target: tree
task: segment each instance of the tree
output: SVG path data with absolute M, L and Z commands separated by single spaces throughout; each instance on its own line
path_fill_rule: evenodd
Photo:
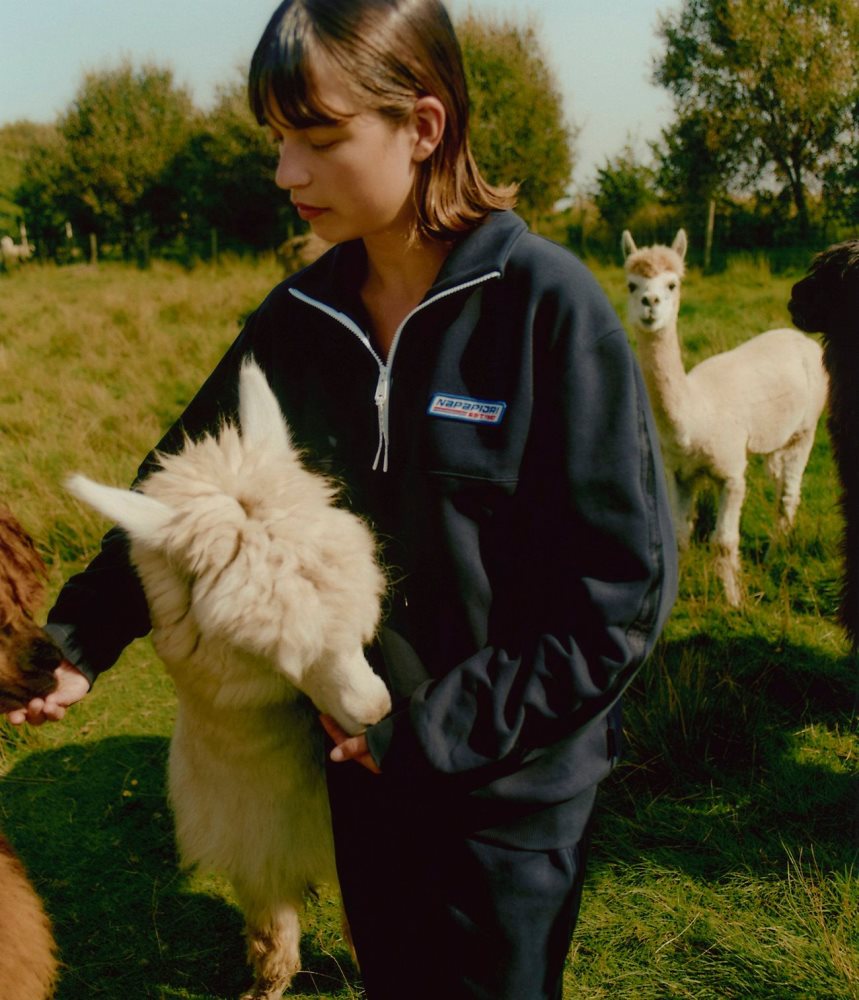
M 208 139 L 206 150 L 218 182 L 211 190 L 209 210 L 213 223 L 222 227 L 242 243 L 259 248 L 269 248 L 277 246 L 294 233 L 300 223 L 290 200 L 289 192 L 278 189 L 274 182 L 278 158 L 277 150 L 268 130 L 260 126 L 249 109 L 245 81 L 241 80 L 232 86 L 220 89 L 215 107 L 207 120 Z
M 818 182 L 826 165 L 843 157 L 851 111 L 859 96 L 859 72 L 856 55 L 859 38 L 859 6 L 855 0 L 684 0 L 679 12 L 662 16 L 658 30 L 667 48 L 654 65 L 653 79 L 673 93 L 679 118 L 703 121 L 722 149 L 731 146 L 751 179 L 760 178 L 768 168 L 788 187 L 802 233 L 809 231 L 808 185 Z
M 614 160 L 606 159 L 605 165 L 597 170 L 596 185 L 594 200 L 602 217 L 615 234 L 619 234 L 621 230 L 632 225 L 632 216 L 650 202 L 655 201 L 653 171 L 638 161 L 631 145 L 627 144 Z
M 711 264 L 717 199 L 726 195 L 731 179 L 736 175 L 739 165 L 735 147 L 728 142 L 720 127 L 720 122 L 694 110 L 684 117 L 679 117 L 661 133 L 661 141 L 650 145 L 656 161 L 656 184 L 667 200 L 683 206 L 688 228 L 694 237 L 699 231 L 703 231 L 704 267 L 708 269 Z
M 27 222 L 23 209 L 17 199 L 17 191 L 25 174 L 25 167 L 31 147 L 38 143 L 49 141 L 53 130 L 52 126 L 21 120 L 0 126 L 0 235 L 5 233 L 17 239 L 21 221 Z
M 196 114 L 189 93 L 174 85 L 172 70 L 151 65 L 135 70 L 128 61 L 114 70 L 87 74 L 70 108 L 60 120 L 59 130 L 65 142 L 70 184 L 87 220 L 101 235 L 119 239 L 127 248 L 134 228 L 149 228 L 150 222 L 144 209 L 144 197 L 158 182 L 166 166 L 186 142 L 193 128 Z
M 826 199 L 832 216 L 846 223 L 854 233 L 859 215 L 859 101 L 854 110 L 854 118 L 851 137 L 846 143 L 848 151 L 846 156 L 827 170 L 824 180 Z
M 553 76 L 544 59 L 537 31 L 532 20 L 520 25 L 507 21 L 481 19 L 469 14 L 456 25 L 462 48 L 471 102 L 472 143 L 476 160 L 488 181 L 500 184 L 519 183 L 519 209 L 524 215 L 532 218 L 551 209 L 566 193 L 574 161 L 574 143 L 579 130 L 565 120 L 562 98 Z
M 278 154 L 265 129 L 259 126 L 249 110 L 245 84 L 240 81 L 219 88 L 213 110 L 199 121 L 199 126 L 165 171 L 160 184 L 149 197 L 158 204 L 153 213 L 166 229 L 184 228 L 188 240 L 199 248 L 201 244 L 208 246 L 211 230 L 217 230 L 222 245 L 235 249 L 250 247 L 261 249 L 276 247 L 295 232 L 298 219 L 290 203 L 288 192 L 279 191 L 274 182 Z
M 72 164 L 64 137 L 54 125 L 43 128 L 27 146 L 27 151 L 14 196 L 26 222 L 29 236 L 33 238 L 39 255 L 55 256 L 66 243 L 67 226 L 76 225 L 87 213 L 86 206 L 79 200 L 72 178 Z

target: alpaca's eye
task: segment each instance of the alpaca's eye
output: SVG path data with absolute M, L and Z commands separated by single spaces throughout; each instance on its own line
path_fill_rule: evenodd
M 677 287 L 677 283 L 675 282 L 670 282 L 669 281 L 668 286 L 669 291 L 675 291 Z
M 632 282 L 629 282 L 627 287 L 629 292 L 632 293 L 636 291 L 637 287 L 636 283 Z

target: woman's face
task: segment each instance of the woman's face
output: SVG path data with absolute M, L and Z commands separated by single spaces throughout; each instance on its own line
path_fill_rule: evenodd
M 316 92 L 323 106 L 334 109 L 342 116 L 335 124 L 295 129 L 273 111 L 268 120 L 279 149 L 279 161 L 275 177 L 278 186 L 289 191 L 298 213 L 320 237 L 332 243 L 391 234 L 401 235 L 410 232 L 415 216 L 413 193 L 420 143 L 420 134 L 417 120 L 410 119 L 400 125 L 376 112 L 361 109 L 348 88 L 331 67 L 324 67 L 326 72 L 316 74 Z

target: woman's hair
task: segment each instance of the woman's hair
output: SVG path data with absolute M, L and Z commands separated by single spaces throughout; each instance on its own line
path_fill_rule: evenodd
M 448 14 L 440 0 L 284 0 L 274 12 L 253 55 L 249 75 L 249 102 L 260 125 L 276 116 L 296 128 L 332 124 L 340 118 L 335 109 L 324 107 L 313 90 L 313 67 L 322 55 L 338 66 L 361 106 L 401 123 L 408 118 L 418 97 L 434 96 L 445 106 L 446 120 L 443 137 L 431 157 L 420 165 L 415 192 L 418 234 L 434 239 L 449 240 L 479 224 L 491 210 L 509 208 L 515 204 L 516 186 L 498 187 L 484 181 L 471 152 L 468 131 L 469 101 L 461 51 Z

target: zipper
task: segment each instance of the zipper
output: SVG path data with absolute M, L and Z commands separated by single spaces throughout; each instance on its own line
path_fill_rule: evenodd
M 379 442 L 372 467 L 373 471 L 377 471 L 381 460 L 383 472 L 388 472 L 389 444 L 390 397 L 392 385 L 392 366 L 401 335 L 407 323 L 420 311 L 444 298 L 501 276 L 501 271 L 495 270 L 440 292 L 420 303 L 407 314 L 396 329 L 386 363 L 374 349 L 367 335 L 351 317 L 319 300 L 313 298 L 295 288 L 288 289 L 295 298 L 319 310 L 352 332 L 372 355 L 377 364 L 379 372 L 374 398 L 378 416 Z

